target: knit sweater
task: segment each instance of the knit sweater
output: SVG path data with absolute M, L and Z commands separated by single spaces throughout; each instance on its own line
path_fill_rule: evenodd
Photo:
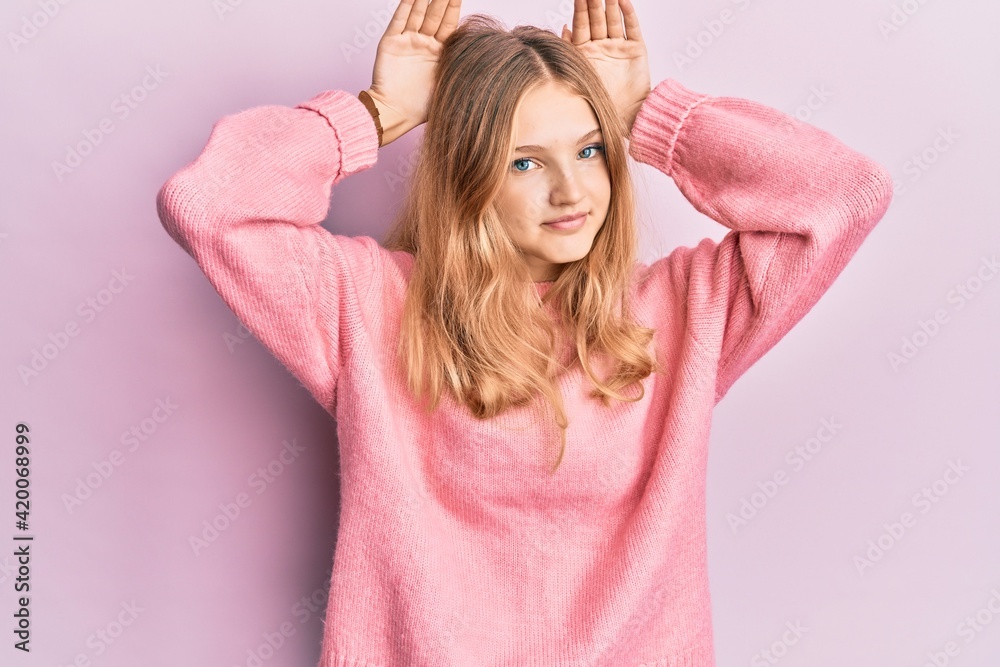
M 333 185 L 377 162 L 377 133 L 371 115 L 353 93 L 329 89 L 295 107 L 264 105 L 220 118 L 200 155 L 166 181 L 157 196 L 158 215 L 168 234 L 195 260 L 226 304 L 336 420 L 341 467 L 340 515 L 321 654 L 321 667 L 474 666 L 711 667 L 714 657 L 706 547 L 706 463 L 712 410 L 738 378 L 809 311 L 846 265 L 890 204 L 893 181 L 884 168 L 816 127 L 752 100 L 699 94 L 668 78 L 653 88 L 635 120 L 628 147 L 631 156 L 670 177 L 694 208 L 730 229 L 719 243 L 708 238 L 648 263 L 636 262 L 630 290 L 634 318 L 657 331 L 651 344 L 667 370 L 645 378 L 642 400 L 604 405 L 588 395 L 593 386 L 578 365 L 558 379 L 569 421 L 564 459 L 551 475 L 552 456 L 539 456 L 539 442 L 558 442 L 558 426 L 539 422 L 525 405 L 482 421 L 445 392 L 438 410 L 427 414 L 409 393 L 395 353 L 406 286 L 415 259 L 409 253 L 384 249 L 372 236 L 339 236 L 324 229 Z M 535 283 L 541 296 L 551 285 Z

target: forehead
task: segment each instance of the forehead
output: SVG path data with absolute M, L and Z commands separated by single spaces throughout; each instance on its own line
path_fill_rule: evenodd
M 598 119 L 588 101 L 574 92 L 561 85 L 550 82 L 533 88 L 525 93 L 515 113 L 514 131 L 515 145 L 537 144 L 541 146 L 576 143 L 581 135 L 600 126 Z

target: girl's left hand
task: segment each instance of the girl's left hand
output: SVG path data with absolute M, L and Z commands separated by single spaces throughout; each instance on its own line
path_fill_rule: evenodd
M 607 10 L 602 8 L 602 0 L 575 0 L 573 27 L 572 32 L 564 26 L 562 38 L 577 47 L 591 61 L 616 105 L 629 133 L 643 102 L 651 91 L 651 80 L 647 50 L 640 31 L 638 18 L 631 0 L 607 0 Z

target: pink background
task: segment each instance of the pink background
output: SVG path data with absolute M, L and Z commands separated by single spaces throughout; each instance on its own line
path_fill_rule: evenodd
M 294 105 L 325 89 L 361 90 L 369 85 L 376 44 L 395 4 L 235 0 L 160 3 L 17 1 L 4 3 L 0 63 L 4 83 L 0 267 L 3 325 L 0 349 L 0 502 L 5 520 L 0 551 L 0 660 L 4 665 L 227 666 L 316 664 L 338 513 L 336 425 L 266 350 L 249 338 L 190 258 L 167 237 L 155 214 L 154 195 L 169 175 L 196 157 L 219 117 L 261 104 Z M 982 262 L 1000 254 L 996 198 L 1000 7 L 988 2 L 721 0 L 661 4 L 636 0 L 650 52 L 654 83 L 671 76 L 698 92 L 755 99 L 815 124 L 888 167 L 899 184 L 893 207 L 825 297 L 788 336 L 737 383 L 715 412 L 708 489 L 710 567 L 718 665 L 928 665 L 928 653 L 940 653 L 937 664 L 1000 665 L 1000 410 L 1000 278 Z M 337 233 L 381 236 L 401 195 L 419 130 L 381 151 L 377 166 L 338 185 L 326 226 Z M 668 176 L 638 164 L 645 261 L 727 231 L 689 206 Z M 13 650 L 14 426 L 22 420 L 32 428 L 32 653 Z M 571 2 L 467 2 L 464 9 L 559 30 Z M 196 554 L 188 541 L 241 497 L 240 514 Z M 87 135 L 102 139 L 68 174 L 52 170 Z M 19 370 L 44 350 L 52 357 L 38 374 L 23 379 Z M 879 539 L 889 550 L 861 572 L 856 563 Z M 744 501 L 757 504 L 756 514 L 734 530 L 730 522 Z M 817 435 L 829 440 L 807 461 L 793 457 Z M 894 369 L 888 355 L 902 353 L 905 339 L 917 345 L 906 363 Z M 891 536 L 887 528 L 906 512 L 914 519 Z M 753 495 L 782 472 L 787 483 Z M 829 439 L 822 420 L 842 425 Z M 934 501 L 913 500 L 926 487 Z M 966 285 L 972 300 L 955 297 Z

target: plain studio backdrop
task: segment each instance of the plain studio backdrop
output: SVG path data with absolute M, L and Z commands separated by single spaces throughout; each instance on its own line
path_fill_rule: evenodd
M 281 365 L 243 329 L 193 262 L 165 233 L 156 216 L 155 195 L 168 176 L 198 156 L 218 118 L 263 104 L 294 105 L 330 88 L 358 91 L 369 86 L 376 46 L 396 3 L 235 0 L 164 2 L 14 0 L 3 8 L 0 238 L 3 325 L 0 349 L 0 505 L 5 513 L 0 560 L 0 662 L 7 666 L 315 665 L 338 517 L 339 471 L 335 423 Z M 708 477 L 709 562 L 718 665 L 840 666 L 949 664 L 979 666 L 1000 662 L 1000 442 L 1000 350 L 1000 234 L 996 202 L 1000 8 L 996 3 L 913 0 L 636 2 L 650 54 L 653 84 L 671 76 L 698 93 L 754 99 L 816 125 L 889 168 L 897 184 L 891 209 L 817 306 L 736 384 L 715 411 Z M 420 129 L 381 151 L 376 166 L 337 185 L 326 227 L 335 233 L 381 237 L 404 192 Z M 643 261 L 727 230 L 688 205 L 669 177 L 637 163 Z M 15 651 L 15 428 L 22 421 L 31 428 L 31 654 Z M 469 2 L 462 9 L 557 30 L 572 17 L 570 0 Z

